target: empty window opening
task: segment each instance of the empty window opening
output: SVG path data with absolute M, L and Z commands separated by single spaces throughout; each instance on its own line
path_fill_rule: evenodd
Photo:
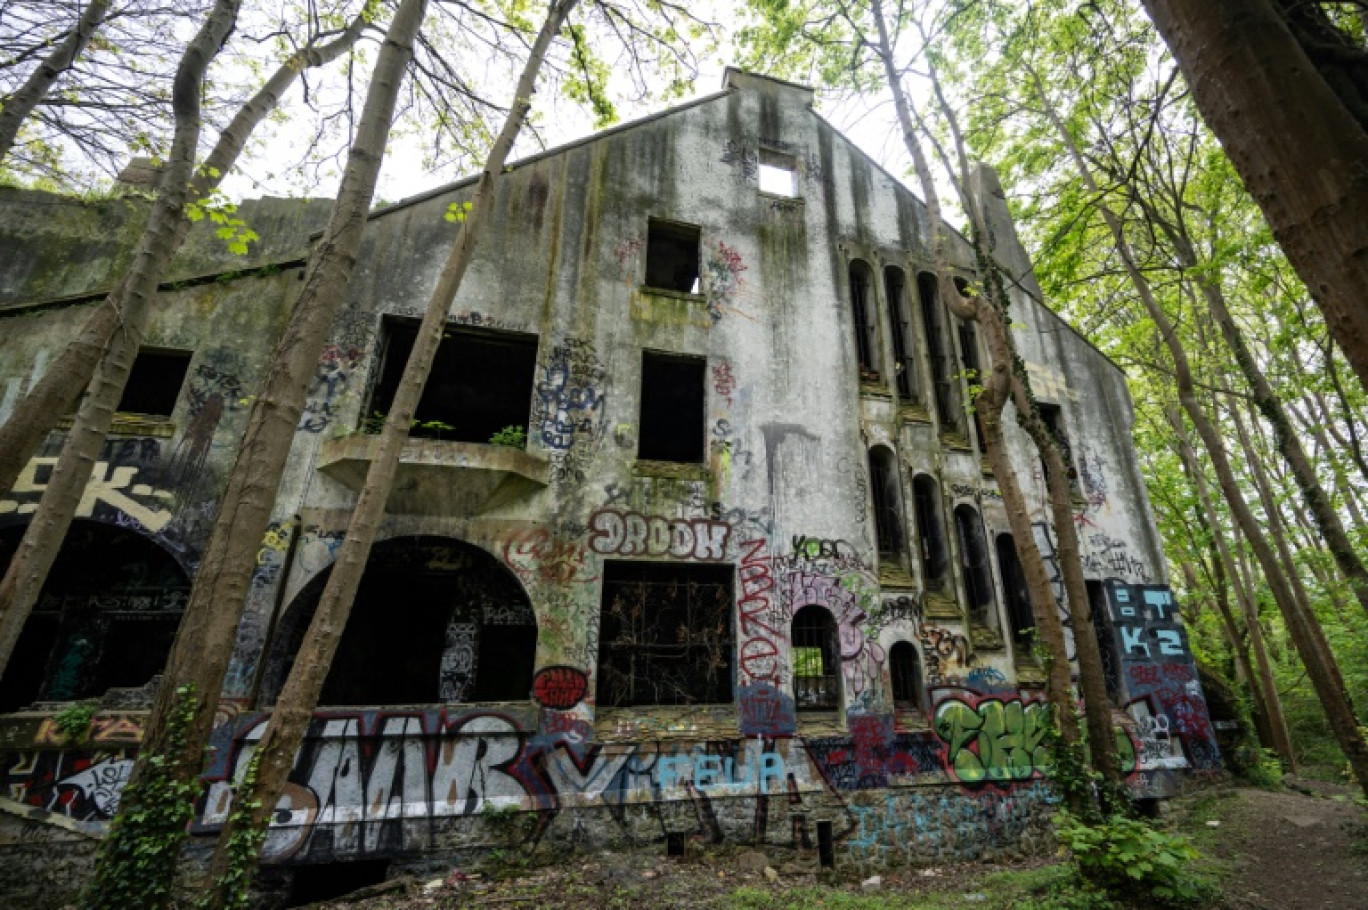
M 608 706 L 701 704 L 731 703 L 732 697 L 732 591 L 733 567 L 609 561 L 604 564 L 597 688 L 597 704 Z
M 917 369 L 912 353 L 915 349 L 915 336 L 906 289 L 906 277 L 901 269 L 889 266 L 884 271 L 886 296 L 894 320 L 893 343 L 895 361 L 894 370 L 899 398 L 906 403 L 915 403 L 919 402 Z
M 650 219 L 648 226 L 648 234 L 645 283 L 648 287 L 693 294 L 700 294 L 700 229 L 696 226 Z
M 869 452 L 869 462 L 878 549 L 881 556 L 896 558 L 902 555 L 904 538 L 899 478 L 895 457 L 887 447 L 879 446 Z
M 908 641 L 902 640 L 893 644 L 889 651 L 888 657 L 894 702 L 897 708 L 919 708 L 922 703 L 922 684 L 916 647 Z
M 913 487 L 921 564 L 925 589 L 930 592 L 941 592 L 945 590 L 949 564 L 939 490 L 937 485 L 931 477 L 923 474 L 914 478 Z
M 960 505 L 953 511 L 959 537 L 961 564 L 963 570 L 970 620 L 981 625 L 988 625 L 993 591 L 987 550 L 982 522 L 976 510 L 969 505 Z
M 643 352 L 640 423 L 638 453 L 639 459 L 697 464 L 704 460 L 705 375 L 707 363 L 701 359 Z
M 444 333 L 423 390 L 410 432 L 411 436 L 487 444 L 494 435 L 511 426 L 525 431 L 529 424 L 537 350 L 536 336 L 513 333 L 475 331 L 448 327 Z M 377 431 L 390 410 L 403 373 L 417 337 L 419 322 L 412 320 L 386 319 L 383 324 L 383 347 L 379 374 L 361 426 Z
M 958 326 L 961 354 L 961 360 L 966 380 L 971 387 L 982 384 L 982 374 L 977 331 L 972 323 L 960 322 Z M 977 437 L 979 452 L 987 453 L 986 439 L 983 429 L 982 419 L 975 402 L 970 402 L 973 409 L 973 418 Z
M 361 860 L 352 859 L 341 862 L 297 866 L 292 870 L 291 886 L 285 907 L 302 907 L 344 896 L 360 889 L 385 882 L 388 876 L 390 860 Z
M 831 613 L 822 606 L 806 605 L 795 613 L 792 623 L 791 637 L 795 703 L 798 710 L 832 710 L 838 708 L 840 697 L 839 674 L 839 655 L 836 623 Z
M 953 358 L 945 336 L 943 312 L 938 289 L 938 280 L 933 274 L 924 272 L 918 275 L 918 291 L 921 305 L 923 328 L 927 343 L 939 421 L 945 428 L 956 429 L 960 424 L 960 410 L 953 366 Z
M 190 351 L 160 351 L 143 349 L 137 354 L 117 408 L 121 412 L 163 417 L 169 417 L 174 409 L 184 382 L 192 355 Z
M 794 198 L 798 195 L 797 166 L 794 156 L 761 148 L 759 166 L 759 190 L 768 194 L 790 198 Z
M 1028 657 L 1033 641 L 1036 624 L 1028 583 L 1012 535 L 1004 533 L 997 536 L 995 542 L 1000 577 L 1006 602 L 1008 620 L 1014 644 L 1020 654 L 1024 650 Z
M 437 537 L 403 537 L 377 543 L 367 564 L 349 619 L 323 688 L 320 704 L 342 706 L 527 701 L 536 663 L 537 624 L 530 602 L 516 578 L 487 553 L 457 540 Z M 263 689 L 272 699 L 282 686 L 330 573 L 326 570 L 310 581 L 281 621 Z
M 878 381 L 880 377 L 880 366 L 875 319 L 876 311 L 871 272 L 868 265 L 860 260 L 852 260 L 849 267 L 850 294 L 860 379 L 864 381 Z
M 1077 489 L 1077 473 L 1073 465 L 1071 446 L 1064 425 L 1062 410 L 1057 404 L 1038 403 L 1037 407 L 1039 415 L 1060 449 L 1066 465 L 1067 474 L 1071 488 Z M 1048 464 L 1042 456 L 1042 470 L 1048 478 Z
M 0 679 L 0 711 L 16 710 L 37 701 L 68 701 L 100 696 L 112 688 L 142 688 L 163 670 L 190 590 L 190 581 L 177 562 L 156 544 L 136 532 L 93 521 L 76 520 L 68 532 L 35 607 L 22 630 L 12 658 Z M 7 566 L 21 539 L 23 527 L 13 527 L 0 534 L 0 572 Z
M 1108 695 L 1118 707 L 1121 703 L 1121 688 L 1118 669 L 1120 662 L 1117 650 L 1108 602 L 1103 582 L 1096 580 L 1085 581 L 1094 629 L 1098 643 Z

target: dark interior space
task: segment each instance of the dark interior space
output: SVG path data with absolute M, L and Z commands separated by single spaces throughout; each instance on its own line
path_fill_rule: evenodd
M 888 657 L 894 702 L 898 707 L 920 707 L 922 688 L 917 655 L 915 646 L 908 641 L 898 641 L 890 648 Z
M 874 506 L 877 544 L 880 555 L 896 561 L 902 555 L 904 534 L 897 466 L 892 452 L 884 446 L 877 446 L 869 454 L 871 489 Z
M 938 281 L 934 274 L 923 272 L 918 274 L 917 285 L 922 314 L 923 330 L 926 337 L 939 420 L 942 426 L 953 429 L 959 426 L 959 412 L 958 397 L 955 393 L 954 365 L 944 328 L 944 317 L 938 291 Z
M 880 362 L 878 340 L 875 321 L 876 307 L 872 286 L 872 276 L 869 266 L 861 260 L 851 260 L 848 271 L 859 374 L 862 381 L 880 381 Z
M 948 557 L 938 488 L 934 480 L 926 475 L 918 475 L 913 482 L 914 501 L 919 538 L 919 550 L 922 563 L 923 580 L 927 591 L 944 591 L 948 565 Z
M 301 907 L 347 895 L 362 888 L 382 883 L 386 880 L 390 864 L 389 860 L 353 860 L 341 862 L 300 866 L 294 867 L 286 907 L 290 908 Z
M 1033 631 L 1036 625 L 1028 584 L 1012 535 L 999 533 L 995 542 L 1001 579 L 1006 600 L 1007 613 L 1014 642 L 1018 650 L 1018 656 L 1027 656 L 1033 641 Z M 1020 649 L 1026 649 L 1023 655 Z
M 537 355 L 537 336 L 514 333 L 448 328 L 443 336 L 415 415 L 411 436 L 487 444 L 496 433 L 508 427 L 528 428 Z M 384 344 L 379 373 L 363 421 L 363 427 L 376 427 L 389 411 L 417 335 L 419 324 L 416 320 L 386 319 L 383 324 Z
M 798 710 L 830 710 L 839 707 L 839 656 L 836 625 L 830 611 L 818 605 L 807 605 L 798 610 L 793 619 L 791 633 L 795 703 Z
M 186 376 L 192 355 L 190 351 L 172 351 L 140 350 L 136 357 L 117 409 L 118 411 L 152 416 L 169 417 L 174 409 Z
M 602 706 L 669 704 L 719 704 L 732 702 L 732 566 L 670 564 L 606 561 L 604 565 L 599 655 L 597 703 Z
M 100 696 L 113 687 L 141 687 L 163 670 L 191 584 L 178 563 L 156 544 L 136 532 L 93 521 L 75 521 L 54 564 L 39 599 L 18 640 L 13 657 L 0 680 L 0 711 L 14 711 L 37 700 L 66 701 Z M 22 526 L 0 532 L 0 568 L 7 567 L 22 537 Z
M 1094 630 L 1098 643 L 1108 695 L 1119 707 L 1121 699 L 1120 673 L 1118 669 L 1120 662 L 1116 647 L 1109 605 L 1103 582 L 1093 579 L 1085 580 Z
M 1061 449 L 1061 453 L 1065 459 L 1067 474 L 1071 488 L 1077 488 L 1077 473 L 1072 461 L 1072 451 L 1060 406 L 1042 402 L 1037 404 L 1037 409 L 1042 421 L 1046 426 Z M 1048 465 L 1042 457 L 1041 462 L 1042 471 L 1048 476 Z
M 403 537 L 383 541 L 374 547 L 358 590 L 353 609 L 324 686 L 319 704 L 334 706 L 394 705 L 528 700 L 534 670 L 537 629 L 531 605 L 517 580 L 488 554 L 454 539 L 431 537 Z M 324 570 L 304 588 L 280 623 L 262 687 L 269 702 L 278 694 L 330 573 Z
M 695 294 L 700 293 L 700 229 L 695 226 L 651 219 L 649 223 L 646 256 L 645 285 L 652 288 Z
M 961 546 L 961 563 L 964 573 L 966 592 L 971 620 L 980 624 L 988 625 L 993 594 L 989 560 L 982 522 L 976 510 L 966 504 L 955 507 L 954 515 Z
M 700 463 L 704 460 L 705 360 L 645 352 L 643 356 L 641 391 L 641 406 L 638 454 L 639 459 L 687 463 Z
M 894 370 L 899 397 L 906 403 L 915 403 L 919 400 L 918 389 L 920 378 L 917 374 L 916 363 L 911 353 L 915 350 L 915 337 L 906 289 L 906 279 L 902 270 L 888 265 L 884 270 L 886 295 L 894 324 L 892 337 L 895 359 Z

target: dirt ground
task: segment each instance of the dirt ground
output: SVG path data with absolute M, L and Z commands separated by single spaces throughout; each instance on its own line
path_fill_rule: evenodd
M 441 879 L 391 882 L 344 899 L 309 906 L 314 910 L 450 910 L 457 908 L 650 908 L 770 908 L 848 907 L 854 910 L 916 910 L 945 907 L 1014 908 L 1026 900 L 1013 883 L 1035 881 L 1051 874 L 1049 859 L 1006 866 L 979 863 L 886 871 L 872 888 L 855 874 L 819 874 L 816 868 L 742 849 L 707 854 L 680 862 L 655 853 L 603 854 L 540 868 L 508 864 L 483 870 L 453 870 Z M 1200 871 L 1221 879 L 1222 897 L 1210 910 L 1368 910 L 1368 816 L 1344 787 L 1297 782 L 1296 788 L 1276 791 L 1227 787 L 1187 798 L 1173 805 L 1169 823 L 1192 836 L 1204 855 Z

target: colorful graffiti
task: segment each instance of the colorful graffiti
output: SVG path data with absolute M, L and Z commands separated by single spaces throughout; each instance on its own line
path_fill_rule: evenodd
M 588 583 L 597 580 L 598 576 L 594 562 L 580 541 L 556 535 L 546 528 L 536 527 L 512 533 L 505 541 L 503 554 L 505 563 L 525 582 L 539 581 L 554 584 Z
M 705 269 L 708 276 L 706 299 L 709 315 L 714 323 L 720 321 L 725 311 L 741 314 L 735 307 L 735 299 L 745 285 L 740 274 L 748 269 L 738 251 L 719 240 L 714 249 L 710 250 L 705 262 Z
M 298 428 L 303 432 L 321 433 L 337 418 L 341 399 L 347 390 L 354 372 L 365 356 L 365 347 L 329 344 L 324 347 L 314 374 Z
M 588 692 L 589 684 L 586 674 L 577 668 L 565 666 L 553 666 L 541 669 L 533 678 L 532 696 L 535 701 L 545 707 L 563 711 L 573 708 L 583 700 Z
M 593 532 L 588 545 L 594 552 L 605 555 L 628 556 L 667 556 L 677 559 L 705 561 L 720 561 L 725 558 L 731 528 L 727 524 L 706 519 L 672 519 L 604 508 L 591 516 L 590 525 Z
M 934 716 L 934 731 L 946 744 L 948 765 L 957 779 L 965 784 L 976 785 L 992 782 L 1028 780 L 1048 770 L 1048 757 L 1043 741 L 1046 731 L 1046 705 L 1042 702 L 1024 702 L 1020 699 L 1005 700 L 996 697 L 968 700 L 951 696 L 937 705 Z
M 116 519 L 122 516 L 134 522 L 133 528 L 142 528 L 155 535 L 171 523 L 173 514 L 159 506 L 174 502 L 175 496 L 166 490 L 157 489 L 146 483 L 134 483 L 143 468 L 131 465 L 118 465 L 106 460 L 96 462 L 75 513 L 75 517 L 93 517 L 98 506 L 114 510 Z M 11 494 L 14 498 L 0 499 L 0 515 L 8 513 L 29 514 L 36 511 L 39 499 L 46 488 L 56 457 L 33 457 L 17 478 Z

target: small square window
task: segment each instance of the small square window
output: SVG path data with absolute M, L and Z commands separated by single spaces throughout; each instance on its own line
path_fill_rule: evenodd
M 660 221 L 651 218 L 649 222 L 645 282 L 648 287 L 693 294 L 700 293 L 700 229 L 696 226 Z
M 644 352 L 641 385 L 641 402 L 638 459 L 697 464 L 704 460 L 704 438 L 705 360 L 689 358 Z
M 119 412 L 133 413 L 159 417 L 170 417 L 184 383 L 192 355 L 190 351 L 167 351 L 139 350 L 117 408 Z
M 797 198 L 797 171 L 796 160 L 793 156 L 762 149 L 760 154 L 759 175 L 759 191 L 772 195 L 793 198 Z

